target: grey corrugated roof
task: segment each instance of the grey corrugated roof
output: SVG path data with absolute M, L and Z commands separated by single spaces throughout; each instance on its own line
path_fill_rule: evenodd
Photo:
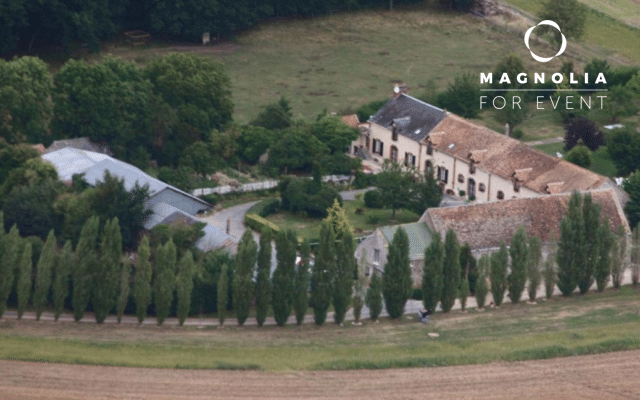
M 165 221 L 170 217 L 176 213 L 181 214 L 190 221 L 195 222 L 197 221 L 186 213 L 179 209 L 166 203 L 162 202 L 157 204 L 153 207 L 153 214 L 145 221 L 143 225 L 145 229 L 150 230 L 154 227 L 159 224 L 166 223 Z
M 238 239 L 226 234 L 222 229 L 218 228 L 211 224 L 207 224 L 203 229 L 205 235 L 196 242 L 196 247 L 202 251 L 205 252 L 223 247 L 225 247 L 231 254 L 235 254 L 237 251 Z
M 443 110 L 405 94 L 400 94 L 397 98 L 393 98 L 388 102 L 374 115 L 370 119 L 370 121 L 390 130 L 392 129 L 392 125 L 395 121 L 398 133 L 415 141 L 420 141 L 424 139 L 438 123 L 444 119 L 445 115 Z
M 105 171 L 109 171 L 113 175 L 124 179 L 125 188 L 129 190 L 134 187 L 136 182 L 141 186 L 148 184 L 151 197 L 168 188 L 184 195 L 207 206 L 211 206 L 204 201 L 192 195 L 152 177 L 133 165 L 121 161 L 104 154 L 72 148 L 73 147 L 67 147 L 44 155 L 43 154 L 42 158 L 52 163 L 56 168 L 60 177 L 63 181 L 67 181 L 71 180 L 74 174 L 80 174 L 84 173 L 86 182 L 93 186 L 99 181 L 103 180 Z

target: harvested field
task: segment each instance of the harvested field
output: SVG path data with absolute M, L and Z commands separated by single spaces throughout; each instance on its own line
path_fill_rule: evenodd
M 235 371 L 173 370 L 86 366 L 0 361 L 0 373 L 3 377 L 0 387 L 0 397 L 7 400 L 52 399 L 207 399 L 415 399 L 419 398 L 440 399 L 565 399 L 596 400 L 640 398 L 640 388 L 632 375 L 640 369 L 640 351 L 627 351 L 597 355 L 511 363 L 502 362 L 485 365 L 397 370 L 280 373 Z

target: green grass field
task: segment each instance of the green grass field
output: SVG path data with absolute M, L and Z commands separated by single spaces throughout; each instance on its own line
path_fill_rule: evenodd
M 592 164 L 589 170 L 608 177 L 613 177 L 617 175 L 615 166 L 608 154 L 606 146 L 602 146 L 596 151 L 592 153 Z M 535 146 L 535 148 L 555 157 L 557 152 L 565 154 L 564 146 L 563 143 L 553 143 L 551 144 L 546 144 Z
M 360 236 L 368 234 L 376 228 L 380 226 L 400 224 L 414 222 L 418 220 L 421 216 L 406 210 L 397 210 L 395 221 L 391 221 L 392 211 L 390 210 L 366 208 L 362 200 L 356 200 L 354 201 L 348 201 L 344 203 L 345 212 L 354 229 L 355 235 Z M 298 236 L 305 239 L 316 240 L 319 238 L 320 230 L 322 219 L 311 218 L 298 215 L 287 212 L 281 212 L 270 216 L 266 218 L 273 222 L 283 229 L 291 229 L 295 230 Z M 362 210 L 363 214 L 355 214 L 358 209 Z M 374 218 L 377 222 L 373 224 L 370 218 Z
M 0 324 L 0 359 L 65 363 L 173 368 L 260 369 L 275 371 L 289 370 L 420 367 L 485 363 L 500 360 L 510 361 L 579 355 L 640 348 L 640 339 L 637 334 L 640 327 L 640 290 L 624 286 L 621 290 L 568 298 L 559 297 L 533 305 L 523 303 L 516 305 L 508 304 L 481 312 L 472 309 L 465 313 L 454 311 L 448 314 L 436 314 L 426 326 L 406 317 L 398 321 L 383 320 L 379 323 L 364 322 L 361 327 L 347 323 L 342 327 L 329 323 L 321 327 L 313 325 L 259 328 L 250 326 L 206 329 L 107 324 L 103 325 L 5 320 Z M 427 333 L 438 333 L 440 337 L 432 338 Z

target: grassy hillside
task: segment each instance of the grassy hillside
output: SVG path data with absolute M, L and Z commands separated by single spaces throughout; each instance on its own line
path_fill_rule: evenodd
M 107 365 L 183 368 L 292 370 L 420 367 L 486 363 L 499 360 L 511 361 L 569 356 L 640 348 L 640 340 L 637 333 L 640 328 L 640 292 L 627 286 L 622 289 L 567 298 L 560 297 L 534 305 L 523 303 L 517 305 L 509 304 L 482 312 L 471 310 L 467 313 L 436 314 L 428 325 L 417 323 L 414 316 L 397 321 L 382 320 L 379 324 L 364 321 L 363 327 L 347 323 L 342 327 L 329 323 L 321 327 L 310 324 L 280 328 L 269 326 L 258 328 L 254 326 L 199 329 L 195 327 L 158 327 L 151 325 L 123 324 L 63 323 L 5 320 L 0 323 L 0 359 Z M 439 337 L 431 337 L 427 333 L 438 333 Z

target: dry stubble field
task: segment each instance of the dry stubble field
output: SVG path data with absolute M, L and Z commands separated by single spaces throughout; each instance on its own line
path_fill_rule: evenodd
M 311 371 L 278 373 L 246 371 L 177 370 L 87 366 L 0 361 L 0 397 L 5 400 L 58 399 L 211 399 L 409 399 L 425 398 L 434 399 L 578 399 L 582 400 L 635 399 L 640 398 L 640 388 L 635 377 L 640 367 L 640 350 L 576 357 L 512 363 L 498 362 L 485 365 L 447 367 L 422 369 L 322 372 Z

